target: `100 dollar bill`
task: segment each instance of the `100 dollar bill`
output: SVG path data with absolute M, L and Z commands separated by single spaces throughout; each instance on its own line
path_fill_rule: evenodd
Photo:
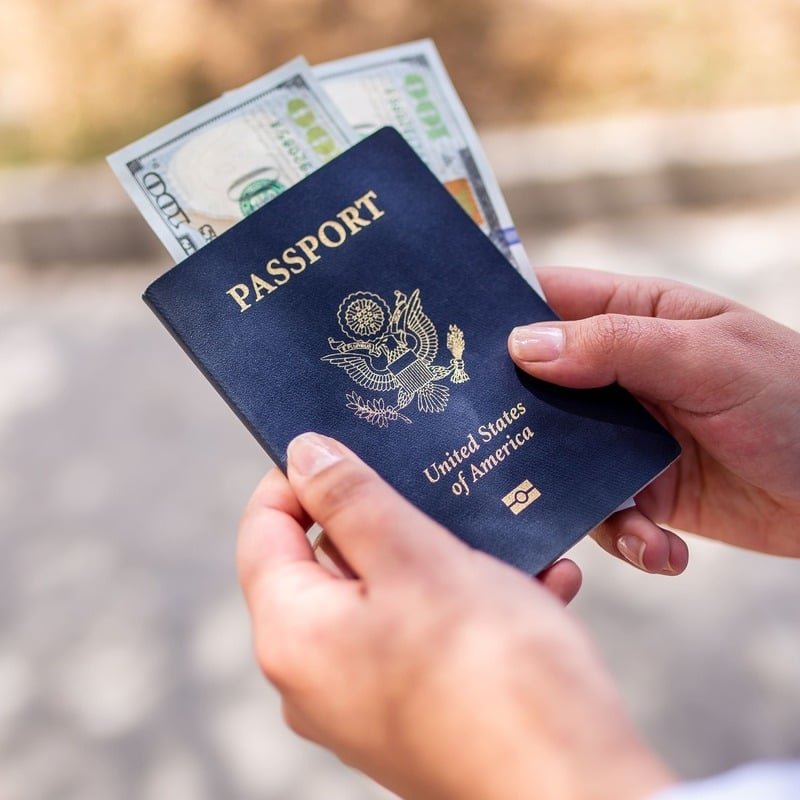
M 203 106 L 109 156 L 108 162 L 135 204 L 177 262 L 187 257 L 244 217 L 346 149 L 358 139 L 319 85 L 302 56 L 262 77 Z
M 540 287 L 531 267 L 496 179 L 480 145 L 477 134 L 452 84 L 435 46 L 431 40 L 423 40 L 342 59 L 313 67 L 314 72 L 336 105 L 359 136 L 364 136 L 385 125 L 394 126 L 468 213 L 523 276 L 541 293 Z

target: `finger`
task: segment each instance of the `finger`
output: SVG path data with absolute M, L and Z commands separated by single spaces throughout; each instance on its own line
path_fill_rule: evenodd
M 688 548 L 683 540 L 676 534 L 657 525 L 635 507 L 618 512 L 610 517 L 593 531 L 592 536 L 607 552 L 649 573 L 669 575 L 677 575 L 684 571 L 688 563 Z
M 305 533 L 309 520 L 286 479 L 277 469 L 272 469 L 260 482 L 247 505 L 240 522 L 237 546 L 237 568 L 241 584 L 248 600 L 255 586 L 265 574 L 291 563 L 308 562 L 310 566 L 316 566 L 312 550 Z M 318 567 L 320 577 L 328 576 L 322 568 Z
M 709 292 L 672 280 L 621 275 L 597 270 L 565 267 L 537 268 L 536 273 L 546 295 L 548 302 L 563 319 L 573 320 L 611 313 L 639 316 L 655 316 L 671 319 L 695 319 L 708 317 L 721 313 L 734 305 L 731 301 Z
M 723 363 L 719 356 L 719 350 L 724 341 L 719 331 L 714 330 L 714 321 L 704 320 L 679 321 L 613 314 L 605 314 L 571 322 L 546 322 L 515 328 L 509 338 L 509 351 L 516 364 L 523 370 L 538 378 L 572 388 L 586 388 L 603 386 L 616 382 L 643 398 L 663 402 L 691 401 L 700 386 L 706 386 L 709 378 L 716 379 L 713 365 Z
M 243 516 L 265 507 L 278 507 L 287 513 L 307 530 L 312 524 L 308 515 L 300 503 L 283 473 L 278 468 L 273 468 L 265 474 L 256 487 L 246 505 Z
M 357 577 L 352 569 L 346 562 L 336 547 L 324 531 L 321 531 L 313 545 L 313 550 L 315 554 L 317 561 L 332 574 L 341 577 L 351 579 Z
M 373 575 L 385 577 L 402 572 L 410 567 L 417 570 L 429 568 L 455 558 L 467 549 L 455 537 L 404 499 L 351 451 L 333 439 L 313 433 L 306 433 L 294 439 L 288 447 L 288 474 L 289 480 L 300 501 L 311 517 L 321 524 L 341 555 L 360 577 L 368 579 Z
M 569 559 L 561 559 L 546 569 L 538 575 L 538 580 L 553 594 L 565 604 L 571 602 L 578 593 L 582 583 L 582 573 L 577 564 Z

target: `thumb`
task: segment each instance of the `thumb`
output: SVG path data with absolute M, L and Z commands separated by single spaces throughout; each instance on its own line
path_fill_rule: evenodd
M 514 328 L 509 338 L 509 351 L 516 364 L 524 371 L 538 378 L 571 388 L 587 388 L 603 386 L 617 382 L 637 395 L 654 400 L 672 402 L 684 394 L 685 389 L 695 385 L 698 371 L 702 371 L 706 378 L 713 361 L 705 345 L 714 338 L 703 335 L 696 326 L 708 325 L 709 320 L 673 320 L 617 314 L 604 314 L 575 321 L 551 321 Z
M 305 433 L 293 439 L 288 448 L 288 479 L 300 502 L 310 517 L 319 523 L 348 565 L 364 580 L 376 577 L 383 579 L 393 574 L 408 573 L 409 567 L 415 571 L 437 569 L 467 549 L 454 536 L 402 497 L 351 451 L 336 440 L 314 433 Z

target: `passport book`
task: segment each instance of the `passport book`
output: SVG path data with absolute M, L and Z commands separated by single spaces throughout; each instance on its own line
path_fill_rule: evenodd
M 679 455 L 678 444 L 634 399 L 617 385 L 595 390 L 568 390 L 533 379 L 516 368 L 507 352 L 507 337 L 513 326 L 558 318 L 501 254 L 395 130 L 384 127 L 262 207 L 148 286 L 144 299 L 274 461 L 285 471 L 287 446 L 295 435 L 312 430 L 341 440 L 408 499 L 467 543 L 531 573 L 538 573 L 661 472 Z

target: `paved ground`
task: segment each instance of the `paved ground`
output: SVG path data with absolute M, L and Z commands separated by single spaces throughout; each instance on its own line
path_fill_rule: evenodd
M 0 795 L 6 800 L 161 800 L 167 797 L 191 800 L 374 800 L 387 795 L 284 729 L 274 693 L 266 687 L 251 660 L 247 623 L 233 575 L 233 533 L 241 505 L 267 464 L 263 454 L 137 298 L 158 267 L 110 265 L 85 271 L 67 267 L 33 275 L 6 264 L 0 273 L 0 645 Z M 586 588 L 574 607 L 595 633 L 640 726 L 673 766 L 685 775 L 702 775 L 754 757 L 800 755 L 800 565 L 693 541 L 693 562 L 685 576 L 668 580 L 637 574 L 585 542 L 575 552 L 586 571 Z M 800 281 L 796 245 L 800 201 L 773 206 L 650 216 L 526 234 L 531 258 L 538 263 L 577 263 L 639 273 L 664 273 L 719 289 L 800 328 Z

